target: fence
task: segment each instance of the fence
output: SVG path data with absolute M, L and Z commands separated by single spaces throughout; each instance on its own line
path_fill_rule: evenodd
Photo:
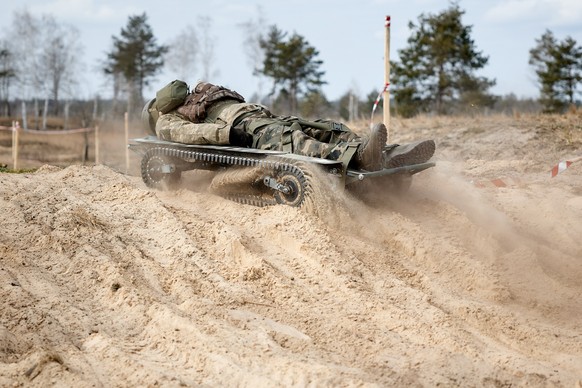
M 18 121 L 12 121 L 12 127 L 0 126 L 0 131 L 8 131 L 12 132 L 11 150 L 12 168 L 17 171 L 19 164 L 19 152 L 22 145 L 20 141 L 20 135 L 23 133 L 31 134 L 35 136 L 63 136 L 75 134 L 85 134 L 84 138 L 82 154 L 82 162 L 86 163 L 88 159 L 89 149 L 89 135 L 93 133 L 94 139 L 94 160 L 95 164 L 101 164 L 100 147 L 100 130 L 98 125 L 92 128 L 83 128 L 63 130 L 33 130 L 21 128 Z M 127 112 L 124 116 L 125 126 L 125 144 L 127 144 L 129 137 L 129 126 Z M 129 149 L 125 146 L 125 167 L 127 173 L 130 167 Z

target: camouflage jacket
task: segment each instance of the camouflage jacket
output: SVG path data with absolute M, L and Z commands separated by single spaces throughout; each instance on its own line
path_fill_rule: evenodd
M 231 127 L 235 125 L 240 119 L 253 115 L 260 115 L 267 110 L 262 105 L 250 103 L 240 103 L 230 100 L 218 102 L 210 108 L 203 123 L 194 123 L 190 121 L 183 115 L 174 110 L 159 117 L 156 124 L 156 132 L 158 137 L 163 140 L 189 144 L 200 144 L 225 145 L 229 143 L 229 136 Z

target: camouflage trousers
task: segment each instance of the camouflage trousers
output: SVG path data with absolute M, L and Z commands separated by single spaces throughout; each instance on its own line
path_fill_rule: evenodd
M 362 142 L 360 137 L 343 124 L 327 120 L 306 121 L 293 116 L 283 117 L 254 117 L 246 118 L 236 125 L 239 129 L 243 129 L 254 136 L 253 148 L 268 150 L 279 150 L 307 156 L 340 161 L 347 165 Z

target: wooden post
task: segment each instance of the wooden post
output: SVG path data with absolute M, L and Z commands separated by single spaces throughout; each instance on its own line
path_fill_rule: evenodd
M 85 131 L 83 135 L 84 137 L 84 144 L 83 148 L 82 161 L 83 165 L 85 165 L 87 161 L 88 157 L 89 143 L 89 139 L 88 141 L 89 136 L 88 131 Z
M 69 125 L 69 108 L 70 104 L 69 100 L 67 100 L 65 101 L 64 114 L 64 129 L 67 130 Z
M 385 24 L 385 86 L 383 106 L 384 116 L 384 123 L 388 131 L 388 139 L 390 136 L 390 94 L 389 90 L 390 80 L 390 31 L 391 17 L 386 15 Z
M 18 168 L 18 164 L 19 132 L 19 126 L 18 121 L 13 121 L 12 124 L 12 147 L 13 165 L 13 169 L 16 171 Z
M 45 98 L 44 102 L 42 120 L 41 130 L 46 130 L 47 128 L 47 124 L 48 106 L 48 98 Z
M 127 146 L 129 138 L 129 131 L 128 112 L 125 112 L 124 118 L 125 124 L 125 147 L 126 167 L 126 173 L 129 173 L 129 149 Z
M 21 102 L 22 118 L 23 123 L 23 127 L 26 131 L 28 128 L 28 124 L 26 108 L 26 103 L 24 100 Z
M 94 100 L 93 109 L 92 118 L 94 122 L 96 121 L 98 112 L 98 97 L 99 96 L 95 95 Z
M 100 163 L 99 146 L 99 127 L 97 124 L 95 127 L 95 163 L 96 165 Z

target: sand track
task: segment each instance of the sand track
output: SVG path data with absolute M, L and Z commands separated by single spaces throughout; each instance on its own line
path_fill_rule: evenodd
M 582 169 L 577 164 L 550 181 L 548 172 L 553 163 L 576 153 L 576 148 L 536 127 L 538 121 L 500 119 L 495 123 L 480 118 L 462 121 L 394 122 L 404 141 L 430 136 L 437 140 L 437 167 L 416 176 L 408 197 L 388 197 L 380 204 L 366 205 L 345 194 L 334 193 L 323 183 L 315 189 L 316 197 L 311 207 L 301 210 L 283 206 L 260 208 L 234 203 L 199 189 L 164 192 L 147 190 L 139 178 L 118 173 L 106 166 L 58 168 L 47 166 L 32 174 L 0 174 L 0 230 L 0 386 L 182 386 L 411 386 L 582 386 L 582 243 Z M 517 183 L 504 187 L 477 188 L 474 182 L 498 178 Z

